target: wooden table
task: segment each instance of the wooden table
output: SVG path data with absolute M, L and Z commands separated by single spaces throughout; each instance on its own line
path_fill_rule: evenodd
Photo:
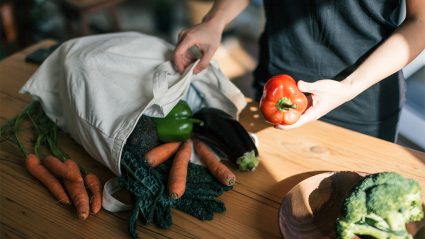
M 293 186 L 310 176 L 329 171 L 351 170 L 367 172 L 394 171 L 418 181 L 425 191 L 425 153 L 407 148 L 318 121 L 290 131 L 276 130 L 262 120 L 256 103 L 250 101 L 248 106 L 239 118 L 248 130 L 256 133 L 260 141 L 259 149 L 261 156 L 261 163 L 256 171 L 247 173 L 236 172 L 238 181 L 233 190 L 226 193 L 220 197 L 226 204 L 227 210 L 224 214 L 216 214 L 213 221 L 201 221 L 176 210 L 173 211 L 173 226 L 168 230 L 162 230 L 152 225 L 146 227 L 139 224 L 138 231 L 141 238 L 281 238 L 278 223 L 278 211 L 282 199 Z M 104 210 L 85 221 L 77 220 L 73 207 L 64 207 L 55 202 L 50 194 L 31 176 L 25 170 L 23 157 L 15 147 L 2 143 L 0 153 L 0 226 L 0 238 L 128 238 L 127 227 L 129 212 L 111 213 Z M 24 57 L 38 47 L 52 45 L 53 41 L 43 41 L 0 62 L 0 113 L 1 124 L 21 111 L 31 99 L 28 95 L 21 95 L 16 92 L 36 69 L 37 65 L 24 62 Z M 62 137 L 60 142 L 66 152 L 84 167 L 98 174 L 104 182 L 113 176 L 110 171 L 95 161 L 78 145 L 68 137 Z

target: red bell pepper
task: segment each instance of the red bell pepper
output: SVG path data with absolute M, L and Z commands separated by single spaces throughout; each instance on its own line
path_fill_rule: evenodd
M 276 75 L 270 78 L 265 84 L 262 97 L 260 101 L 260 109 L 265 119 L 269 122 L 275 125 L 279 124 L 282 125 L 287 125 L 294 124 L 300 117 L 302 113 L 306 110 L 308 102 L 307 97 L 298 89 L 297 84 L 291 76 L 284 74 Z

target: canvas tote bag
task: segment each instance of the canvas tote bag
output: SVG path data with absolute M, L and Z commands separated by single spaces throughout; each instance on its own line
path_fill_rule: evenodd
M 240 112 L 246 105 L 245 97 L 241 92 L 220 70 L 215 62 L 210 63 L 207 69 L 196 75 L 191 72 L 198 62 L 193 63 L 182 75 L 176 72 L 170 62 L 173 46 L 159 38 L 135 32 L 104 34 L 73 39 L 64 43 L 49 56 L 21 89 L 20 93 L 30 93 L 35 101 L 40 101 L 46 115 L 77 142 L 95 159 L 107 167 L 117 176 L 121 175 L 120 166 L 121 154 L 126 141 L 142 115 L 157 117 L 165 117 L 172 108 L 182 99 L 188 102 L 194 112 L 203 107 L 213 107 L 221 109 L 236 118 Z M 104 185 L 103 208 L 113 212 L 127 210 L 131 207 L 115 199 L 112 194 L 120 188 L 115 177 Z

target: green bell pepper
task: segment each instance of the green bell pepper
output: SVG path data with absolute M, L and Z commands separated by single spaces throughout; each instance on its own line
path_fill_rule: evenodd
M 202 121 L 192 118 L 192 112 L 189 106 L 186 102 L 181 100 L 174 107 L 167 115 L 165 118 L 154 118 L 158 139 L 163 142 L 180 141 L 184 141 L 190 138 L 192 134 L 193 123 L 199 123 Z

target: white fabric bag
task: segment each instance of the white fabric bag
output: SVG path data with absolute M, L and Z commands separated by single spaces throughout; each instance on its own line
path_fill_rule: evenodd
M 197 62 L 190 66 L 184 74 L 177 73 L 169 60 L 174 46 L 158 38 L 134 32 L 127 32 L 92 36 L 74 39 L 64 43 L 50 55 L 22 88 L 19 93 L 30 93 L 34 99 L 40 101 L 47 116 L 67 132 L 94 158 L 113 171 L 116 175 L 120 175 L 120 160 L 123 147 L 141 115 L 164 117 L 180 99 L 186 100 L 194 112 L 203 107 L 215 107 L 223 110 L 236 118 L 240 112 L 246 105 L 245 98 L 241 92 L 220 70 L 216 63 L 211 63 L 207 69 L 196 75 L 191 72 Z

